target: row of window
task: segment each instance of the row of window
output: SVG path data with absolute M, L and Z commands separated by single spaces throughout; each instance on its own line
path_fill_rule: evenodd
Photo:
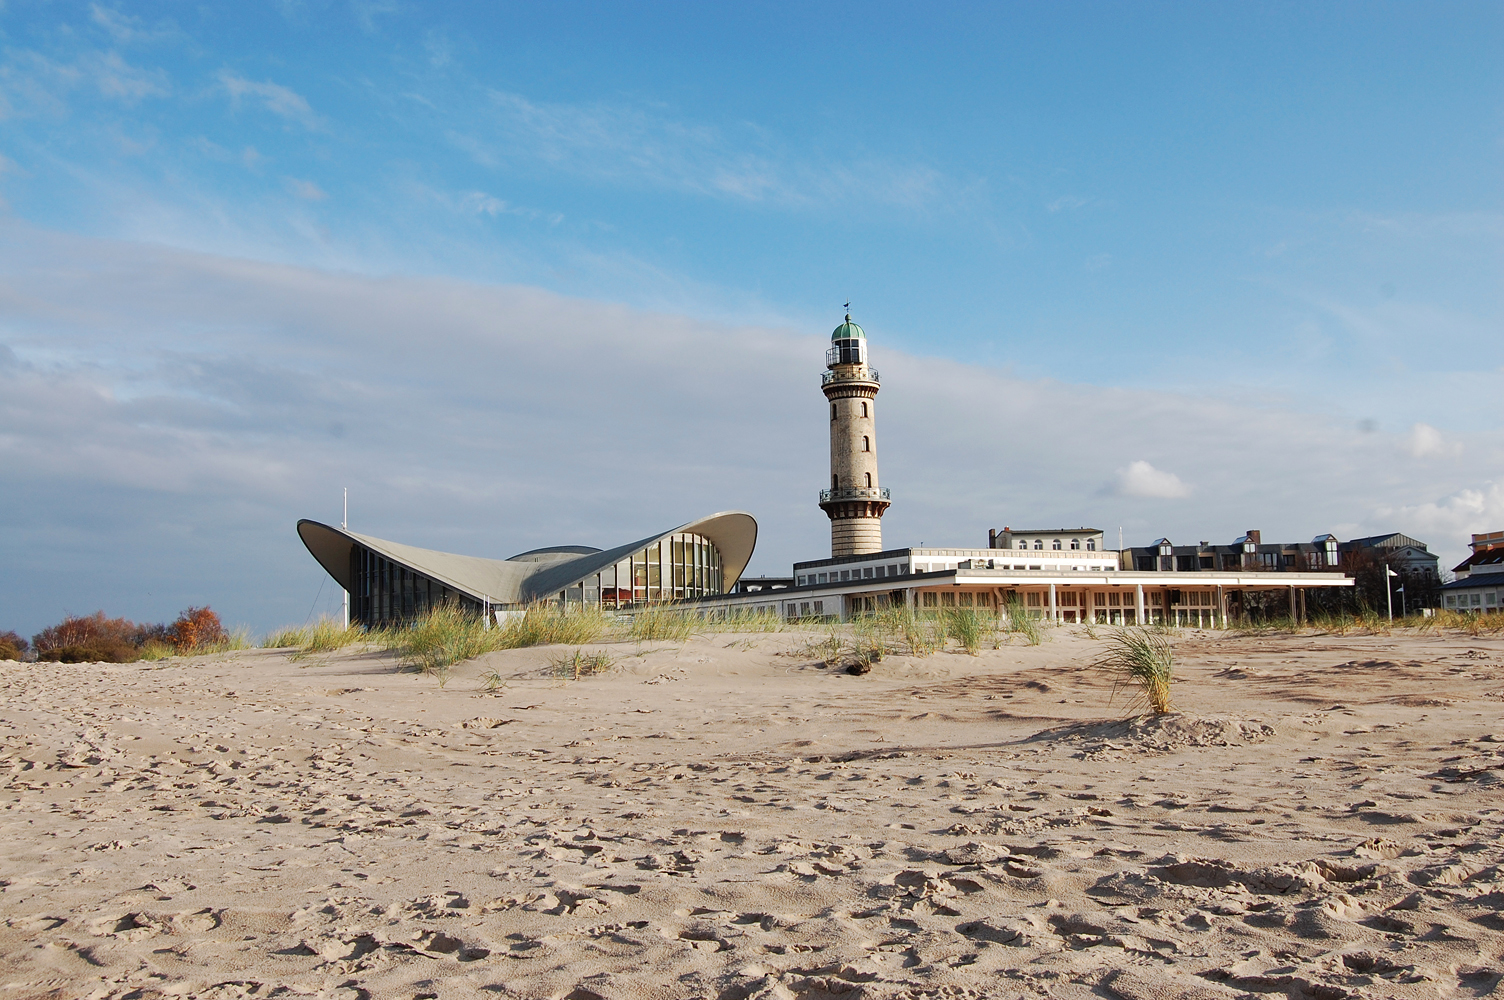
M 1201 570 L 1262 571 L 1289 570 L 1301 568 L 1302 555 L 1295 553 L 1264 552 L 1256 553 L 1157 555 L 1140 555 L 1135 558 L 1135 568 L 1140 571 L 1159 572 L 1188 572 Z M 1318 569 L 1336 567 L 1337 563 L 1329 561 L 1320 551 L 1304 553 L 1305 568 Z
M 692 533 L 680 533 L 653 544 L 610 567 L 565 590 L 560 595 L 566 603 L 597 604 L 609 608 L 703 597 L 722 593 L 723 570 L 719 551 L 711 541 Z
M 446 603 L 458 605 L 471 613 L 480 614 L 483 610 L 479 602 L 400 564 L 392 562 L 358 545 L 352 553 L 351 620 L 367 626 L 383 626 L 411 621 Z
M 1484 593 L 1458 594 L 1448 594 L 1445 598 L 1445 605 L 1447 609 L 1495 608 L 1499 606 L 1498 592 L 1486 592 Z
M 883 579 L 907 574 L 907 566 L 900 564 L 890 564 L 892 565 L 859 567 L 852 569 L 811 574 L 797 577 L 797 586 L 845 582 L 866 579 Z
M 1037 538 L 1031 541 L 1027 539 L 1017 539 L 1014 548 L 1023 549 L 1043 550 L 1045 546 L 1045 540 Z M 1067 547 L 1071 550 L 1083 550 L 1083 540 L 1079 538 L 1071 538 Z M 1056 538 L 1051 540 L 1050 550 L 1064 550 L 1063 539 Z M 1084 550 L 1091 551 L 1096 551 L 1096 538 L 1089 538 L 1084 541 Z

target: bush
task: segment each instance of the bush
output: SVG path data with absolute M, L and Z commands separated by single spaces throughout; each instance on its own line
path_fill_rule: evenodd
M 0 660 L 20 660 L 25 654 L 29 647 L 28 642 L 14 631 L 0 632 Z
M 229 642 L 229 636 L 217 614 L 207 607 L 190 607 L 183 611 L 175 622 L 165 630 L 167 639 L 180 655 Z
M 97 611 L 93 616 L 68 616 L 60 623 L 44 630 L 33 637 L 32 643 L 40 660 L 71 663 L 86 662 L 130 662 L 138 659 L 138 648 L 134 640 L 140 627 L 124 618 L 107 619 L 102 611 Z

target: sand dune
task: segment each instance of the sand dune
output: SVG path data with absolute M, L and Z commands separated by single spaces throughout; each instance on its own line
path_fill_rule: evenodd
M 444 689 L 374 653 L 346 652 L 302 665 L 270 650 L 134 665 L 4 664 L 0 764 L 6 777 L 0 869 L 0 997 L 525 997 L 890 998 L 909 997 L 1476 997 L 1499 992 L 1504 944 L 1504 639 L 1460 636 L 1181 636 L 1175 716 L 1130 722 L 1108 679 L 1085 668 L 1098 644 L 1065 628 L 1041 646 L 885 660 L 861 678 L 819 666 L 799 633 L 708 636 L 677 644 L 600 644 L 619 661 L 613 673 L 567 684 L 549 675 L 547 648 L 493 654 L 458 668 Z M 487 693 L 479 678 L 494 669 L 509 681 Z

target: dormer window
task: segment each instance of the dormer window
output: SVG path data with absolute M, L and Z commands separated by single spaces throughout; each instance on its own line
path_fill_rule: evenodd
M 1033 548 L 1036 550 L 1043 550 L 1043 540 L 1037 539 L 1034 542 Z
M 1086 543 L 1086 549 L 1089 551 L 1095 551 L 1095 539 L 1088 539 Z
M 1052 541 L 1052 550 L 1062 550 L 1062 545 L 1061 540 L 1057 538 Z
M 1070 543 L 1070 550 L 1078 550 L 1081 548 L 1080 539 L 1072 539 Z

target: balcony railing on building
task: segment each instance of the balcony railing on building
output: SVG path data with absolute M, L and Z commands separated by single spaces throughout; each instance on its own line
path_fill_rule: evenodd
M 820 503 L 850 500 L 890 500 L 890 491 L 886 488 L 839 488 L 820 491 Z
M 864 381 L 877 383 L 881 381 L 877 369 L 867 368 L 864 373 L 840 372 L 828 370 L 822 373 L 821 380 L 823 386 L 839 381 Z

